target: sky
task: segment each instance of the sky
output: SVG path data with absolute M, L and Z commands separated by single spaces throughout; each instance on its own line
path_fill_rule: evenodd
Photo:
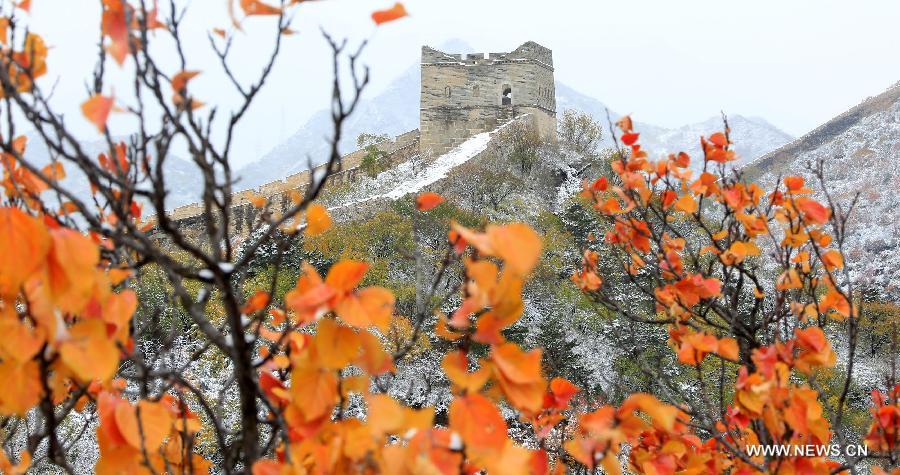
M 762 0 L 746 1 L 594 0 L 405 0 L 409 17 L 376 28 L 369 15 L 374 10 L 390 7 L 395 0 L 324 0 L 299 4 L 293 24 L 296 34 L 288 37 L 271 79 L 239 131 L 233 160 L 239 165 L 256 160 L 300 128 L 313 113 L 328 106 L 331 76 L 330 52 L 320 30 L 355 44 L 368 39 L 363 61 L 371 67 L 372 83 L 366 94 L 373 96 L 419 59 L 421 44 L 436 46 L 460 38 L 478 51 L 508 51 L 531 39 L 553 50 L 556 80 L 600 100 L 619 113 L 630 113 L 640 121 L 673 128 L 724 113 L 761 117 L 785 131 L 799 136 L 900 80 L 899 1 Z M 55 85 L 53 104 L 84 139 L 98 138 L 88 122 L 79 115 L 78 106 L 87 96 L 86 86 L 95 63 L 100 0 L 33 0 L 28 27 L 45 37 L 51 48 L 48 60 L 50 72 L 40 83 L 46 89 Z M 227 108 L 237 103 L 237 97 L 223 77 L 209 46 L 208 32 L 213 28 L 229 26 L 225 0 L 175 0 L 186 12 L 183 32 L 189 68 L 203 72 L 190 83 L 197 99 Z M 244 33 L 236 32 L 231 65 L 246 82 L 258 72 L 271 45 L 273 19 L 255 16 L 244 21 Z M 123 106 L 131 100 L 127 63 L 121 68 L 113 66 L 107 89 Z M 169 41 L 159 34 L 154 51 L 164 68 L 177 72 Z M 113 134 L 125 134 L 131 126 L 127 118 L 111 116 Z

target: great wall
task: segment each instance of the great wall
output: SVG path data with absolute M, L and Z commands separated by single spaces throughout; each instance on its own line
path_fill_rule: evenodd
M 509 53 L 453 54 L 423 46 L 421 60 L 420 127 L 373 145 L 384 154 L 389 167 L 394 167 L 415 157 L 437 161 L 447 154 L 468 152 L 454 150 L 477 135 L 491 141 L 491 132 L 514 120 L 525 121 L 537 131 L 542 140 L 556 142 L 556 109 L 552 51 L 530 40 Z M 233 232 L 240 235 L 250 232 L 260 213 L 283 213 L 289 208 L 293 192 L 305 193 L 311 178 L 324 174 L 324 164 L 252 189 L 235 193 L 232 197 Z M 340 161 L 339 170 L 326 178 L 326 188 L 357 183 L 362 177 L 361 163 L 369 151 L 361 149 L 343 156 Z M 203 225 L 203 204 L 195 203 L 177 208 L 168 213 L 179 228 L 196 230 Z M 269 204 L 264 210 L 254 206 L 252 201 L 258 197 L 265 197 Z M 471 150 L 476 156 L 488 145 L 479 143 L 480 149 Z

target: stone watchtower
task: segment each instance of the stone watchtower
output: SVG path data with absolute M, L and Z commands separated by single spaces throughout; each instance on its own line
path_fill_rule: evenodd
M 437 154 L 444 153 L 473 135 L 492 130 L 513 118 L 525 114 L 544 140 L 556 141 L 556 111 L 554 73 L 551 50 L 530 41 L 508 53 L 458 54 L 445 53 L 426 46 L 422 47 L 420 121 L 420 150 Z

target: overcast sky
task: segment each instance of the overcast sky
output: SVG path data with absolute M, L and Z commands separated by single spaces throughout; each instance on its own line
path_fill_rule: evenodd
M 294 24 L 298 34 L 289 38 L 270 84 L 252 110 L 244 126 L 235 158 L 240 164 L 252 161 L 297 130 L 312 113 L 327 106 L 330 76 L 330 60 L 319 27 L 353 42 L 370 39 L 365 59 L 372 69 L 373 83 L 368 93 L 374 95 L 419 58 L 421 44 L 439 45 L 451 39 L 461 39 L 480 51 L 507 51 L 530 39 L 553 49 L 556 79 L 607 103 L 612 109 L 661 126 L 676 126 L 709 118 L 723 109 L 726 113 L 760 116 L 791 134 L 801 135 L 870 95 L 876 95 L 900 79 L 900 1 L 758 0 L 750 1 L 586 0 L 406 0 L 410 17 L 375 29 L 369 17 L 371 10 L 390 7 L 394 0 L 329 0 L 300 4 Z M 58 80 L 54 101 L 87 138 L 93 133 L 76 108 L 86 98 L 85 85 L 94 64 L 100 0 L 34 0 L 30 24 L 52 47 L 49 58 L 50 74 L 41 81 L 48 87 Z M 194 0 L 178 3 L 188 7 L 184 37 L 188 45 L 189 67 L 205 72 L 192 83 L 200 100 L 213 102 L 234 100 L 209 53 L 207 33 L 213 27 L 227 27 L 226 0 Z M 248 78 L 258 70 L 271 37 L 271 19 L 257 17 L 246 20 L 246 34 L 238 34 L 232 65 Z M 123 103 L 128 101 L 128 83 L 120 79 L 111 84 Z M 127 122 L 114 124 L 113 133 L 127 133 Z

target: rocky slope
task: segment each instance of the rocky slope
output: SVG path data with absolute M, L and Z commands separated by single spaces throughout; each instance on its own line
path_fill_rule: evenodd
M 750 163 L 745 169 L 750 178 L 758 178 L 764 183 L 771 185 L 781 176 L 799 173 L 812 181 L 809 165 L 823 159 L 827 185 L 832 198 L 846 208 L 858 192 L 859 198 L 851 216 L 848 240 L 847 259 L 854 276 L 867 286 L 886 289 L 894 298 L 900 298 L 900 201 L 900 102 L 900 82 L 880 95 L 868 99 L 798 139 Z

